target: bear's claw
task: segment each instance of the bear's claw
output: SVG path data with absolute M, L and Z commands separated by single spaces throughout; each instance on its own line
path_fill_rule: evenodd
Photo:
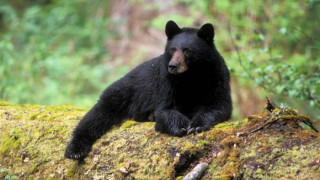
M 90 145 L 86 145 L 80 142 L 76 143 L 73 142 L 68 145 L 66 150 L 65 153 L 65 157 L 70 159 L 81 160 L 82 160 L 87 156 L 91 149 L 91 147 Z
M 202 129 L 204 128 L 198 127 L 194 128 L 190 128 L 187 132 L 188 136 L 190 134 L 196 133 L 199 133 L 205 130 Z

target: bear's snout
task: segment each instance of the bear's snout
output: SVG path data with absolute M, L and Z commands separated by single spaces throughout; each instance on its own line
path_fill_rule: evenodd
M 168 69 L 169 73 L 173 74 L 177 74 L 179 72 L 177 72 L 179 67 L 179 63 L 177 62 L 172 61 L 172 63 L 170 60 L 168 67 Z
M 183 52 L 181 51 L 183 50 L 179 50 L 175 51 L 168 65 L 168 72 L 172 74 L 179 74 L 185 72 L 188 68 L 188 67 L 185 61 L 185 57 Z

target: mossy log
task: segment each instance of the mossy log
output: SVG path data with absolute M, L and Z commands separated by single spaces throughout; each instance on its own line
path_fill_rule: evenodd
M 64 158 L 64 151 L 68 141 L 70 141 L 72 130 L 87 111 L 71 106 L 14 105 L 3 101 L 0 106 L 0 179 L 6 178 L 33 179 L 162 179 L 181 179 L 187 174 L 198 164 L 204 162 L 210 164 L 201 179 L 318 179 L 320 172 L 320 133 L 308 129 L 304 123 L 308 117 L 298 114 L 295 109 L 281 107 L 270 112 L 265 111 L 257 115 L 251 116 L 242 120 L 232 120 L 216 125 L 212 130 L 179 138 L 159 133 L 154 130 L 154 122 L 147 122 L 141 123 L 128 120 L 120 126 L 113 129 L 96 142 L 91 152 L 84 162 L 80 162 Z

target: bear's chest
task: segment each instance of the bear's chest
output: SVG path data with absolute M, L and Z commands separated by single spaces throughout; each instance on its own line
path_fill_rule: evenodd
M 203 105 L 208 99 L 210 97 L 210 93 L 213 93 L 214 89 L 214 86 L 212 82 L 208 81 L 199 80 L 197 81 L 192 81 L 176 84 L 174 88 L 174 92 L 172 95 L 172 99 L 174 99 L 174 105 L 179 109 L 184 112 L 190 113 L 196 109 L 199 105 Z

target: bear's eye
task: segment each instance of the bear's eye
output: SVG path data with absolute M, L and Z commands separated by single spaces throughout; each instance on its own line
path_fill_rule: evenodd
M 182 50 L 185 55 L 190 55 L 192 53 L 190 49 L 186 48 L 183 48 Z

